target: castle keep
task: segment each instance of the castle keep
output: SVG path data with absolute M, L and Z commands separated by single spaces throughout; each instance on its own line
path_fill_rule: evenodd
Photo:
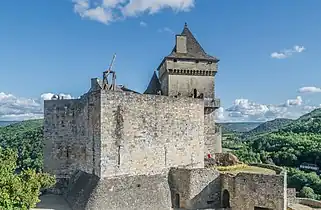
M 79 99 L 45 101 L 45 126 L 46 150 L 50 155 L 45 155 L 45 167 L 59 177 L 67 178 L 78 169 L 102 177 L 107 177 L 121 175 L 156 173 L 167 168 L 179 166 L 204 167 L 204 154 L 221 153 L 221 131 L 215 127 L 214 110 L 219 107 L 219 100 L 215 99 L 214 88 L 214 77 L 217 71 L 218 59 L 206 54 L 185 24 L 182 34 L 176 36 L 176 45 L 170 55 L 165 57 L 158 68 L 159 78 L 155 72 L 144 94 L 137 94 L 126 88 L 117 86 L 114 91 L 102 88 L 103 84 L 97 79 L 91 79 L 91 89 Z
M 176 36 L 175 46 L 170 54 L 164 58 L 153 75 L 145 93 L 141 94 L 124 87 L 106 83 L 105 78 L 101 82 L 98 78 L 91 79 L 91 89 L 78 99 L 59 99 L 55 98 L 44 102 L 44 136 L 45 140 L 44 155 L 44 170 L 58 177 L 57 193 L 62 193 L 72 209 L 104 210 L 119 209 L 212 209 L 229 208 L 237 210 L 260 209 L 285 210 L 287 204 L 286 173 L 277 170 L 276 175 L 268 175 L 241 173 L 235 176 L 227 175 L 210 168 L 205 168 L 205 158 L 223 156 L 221 142 L 221 130 L 215 125 L 214 112 L 220 105 L 220 100 L 215 97 L 215 77 L 218 67 L 218 59 L 206 53 L 185 24 L 183 32 Z M 267 190 L 257 191 L 258 188 Z

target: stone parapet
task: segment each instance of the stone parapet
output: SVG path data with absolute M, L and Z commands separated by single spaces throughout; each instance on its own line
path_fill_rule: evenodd
M 298 204 L 300 204 L 314 208 L 318 208 L 317 209 L 321 208 L 321 201 L 316 200 L 312 199 L 304 198 L 297 198 L 296 200 Z
M 214 111 L 214 110 L 219 108 L 221 104 L 220 103 L 220 99 L 216 98 L 212 99 L 213 98 L 205 98 L 204 101 L 204 108 L 207 109 Z

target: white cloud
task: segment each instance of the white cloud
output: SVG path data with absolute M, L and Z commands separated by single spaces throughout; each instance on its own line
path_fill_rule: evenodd
M 186 12 L 193 8 L 195 4 L 195 0 L 73 0 L 74 6 L 74 11 L 78 14 L 83 18 L 85 18 L 107 24 L 114 21 L 128 17 L 132 17 L 137 16 L 144 13 L 153 14 L 159 12 L 163 9 L 171 9 L 176 12 L 180 12 L 182 11 Z
M 271 53 L 271 56 L 272 58 L 281 59 L 287 58 L 293 55 L 293 53 L 300 53 L 306 50 L 307 49 L 303 46 L 300 46 L 296 45 L 294 46 L 290 49 L 285 49 L 278 52 L 275 52 Z
M 309 87 L 303 87 L 299 89 L 299 92 L 302 93 L 319 93 L 321 92 L 321 88 L 311 86 Z
M 259 103 L 246 99 L 236 99 L 231 107 L 224 108 L 222 107 L 216 111 L 216 117 L 219 122 L 262 121 L 271 120 L 277 118 L 287 118 L 294 119 L 299 117 L 304 114 L 309 112 L 316 108 L 320 108 L 321 105 L 311 105 L 301 98 L 301 96 L 295 97 L 297 98 L 285 100 L 284 103 L 278 104 L 265 104 Z M 37 99 L 31 99 L 15 96 L 11 94 L 1 93 L 0 91 L 0 121 L 11 121 L 32 119 L 43 118 L 43 100 L 49 100 L 55 95 L 52 93 L 44 93 Z M 74 98 L 69 94 L 60 93 L 59 96 L 68 99 Z
M 86 18 L 107 24 L 114 19 L 113 14 L 112 15 L 111 11 L 107 10 L 103 7 L 102 6 L 98 6 L 93 8 L 90 6 L 90 4 L 89 0 L 73 0 L 74 4 L 75 3 L 74 7 L 74 11 L 79 14 L 82 18 Z
M 298 106 L 302 105 L 302 101 L 303 103 L 302 98 L 301 96 L 297 96 L 297 98 L 295 99 L 288 99 L 285 104 L 285 106 Z
M 148 14 L 153 14 L 158 12 L 162 9 L 169 8 L 175 11 L 176 12 L 185 11 L 189 11 L 193 6 L 194 8 L 194 0 L 131 0 L 124 6 L 122 10 L 124 15 L 127 16 L 135 16 L 141 13 L 148 12 L 150 13 Z
M 294 99 L 290 99 L 286 100 L 283 104 L 275 104 L 277 105 L 269 104 L 262 104 L 251 101 L 247 99 L 236 99 L 231 107 L 225 109 L 221 108 L 216 111 L 216 119 L 220 122 L 231 122 L 236 121 L 234 122 L 249 121 L 265 121 L 272 120 L 276 118 L 286 118 L 295 119 L 311 111 L 316 108 L 320 108 L 321 105 L 314 106 L 305 104 L 300 96 L 298 96 Z
M 165 27 L 160 29 L 157 31 L 162 33 L 163 32 L 164 32 L 172 34 L 175 34 L 175 32 L 171 29 L 167 27 Z
M 45 93 L 40 96 L 39 99 L 31 99 L 20 97 L 15 96 L 11 94 L 7 94 L 2 92 L 0 92 L 0 121 L 17 121 L 22 120 L 42 118 L 43 116 L 43 100 L 49 100 L 55 94 L 49 93 Z M 58 94 L 61 98 L 61 96 L 65 99 L 69 99 L 73 98 L 71 95 L 67 94 Z
M 147 27 L 147 23 L 143 21 L 141 21 L 140 24 L 141 27 Z

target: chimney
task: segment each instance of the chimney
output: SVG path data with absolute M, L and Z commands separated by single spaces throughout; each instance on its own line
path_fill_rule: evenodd
M 187 44 L 186 42 L 187 40 L 185 35 L 176 35 L 176 52 L 179 53 L 187 53 Z

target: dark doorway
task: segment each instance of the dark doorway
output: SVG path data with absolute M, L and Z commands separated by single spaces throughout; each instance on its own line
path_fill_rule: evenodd
M 260 207 L 254 207 L 254 210 L 272 210 L 272 209 Z
M 175 208 L 180 208 L 180 195 L 179 194 L 175 194 Z
M 225 190 L 223 191 L 222 202 L 222 208 L 230 208 L 230 195 L 228 191 L 229 190 Z

